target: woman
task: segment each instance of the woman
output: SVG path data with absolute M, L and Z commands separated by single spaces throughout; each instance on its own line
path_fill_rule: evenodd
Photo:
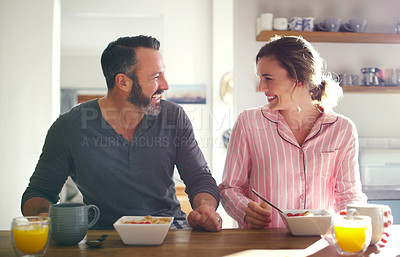
M 362 194 L 358 162 L 358 137 L 355 125 L 347 118 L 332 111 L 338 100 L 343 95 L 340 87 L 325 70 L 324 62 L 312 45 L 301 37 L 275 37 L 262 47 L 256 57 L 257 74 L 260 79 L 259 91 L 264 93 L 268 102 L 265 106 L 243 111 L 239 116 L 232 131 L 223 176 L 223 181 L 219 186 L 222 204 L 229 215 L 237 221 L 240 227 L 262 228 L 267 227 L 283 227 L 284 225 L 277 212 L 261 201 L 250 189 L 254 189 L 282 209 L 324 209 L 335 213 L 346 208 L 347 203 L 366 202 L 366 195 Z

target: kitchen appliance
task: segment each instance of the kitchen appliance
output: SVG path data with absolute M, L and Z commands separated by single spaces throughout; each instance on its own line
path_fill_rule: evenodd
M 363 75 L 362 78 L 362 84 L 368 86 L 377 86 L 382 85 L 382 84 L 384 81 L 382 72 L 383 71 L 378 68 L 362 68 L 361 71 Z
M 363 191 L 368 197 L 368 203 L 383 204 L 389 205 L 392 210 L 392 214 L 394 218 L 394 224 L 400 224 L 400 149 L 362 149 L 360 152 L 360 168 L 361 180 Z

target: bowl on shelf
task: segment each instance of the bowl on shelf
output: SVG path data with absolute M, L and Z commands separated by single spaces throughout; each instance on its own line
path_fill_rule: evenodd
M 282 210 L 285 215 L 279 213 L 290 233 L 294 236 L 321 236 L 327 233 L 331 226 L 331 222 L 332 214 L 324 210 L 320 209 L 286 209 Z
M 121 216 L 113 225 L 120 237 L 123 243 L 127 245 L 158 245 L 162 244 L 169 229 L 173 221 L 174 217 L 138 216 Z

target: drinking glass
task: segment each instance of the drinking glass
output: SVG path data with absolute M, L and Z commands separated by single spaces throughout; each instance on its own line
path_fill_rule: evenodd
M 17 217 L 12 220 L 11 229 L 11 241 L 15 252 L 17 256 L 43 256 L 47 249 L 49 240 L 49 236 L 51 231 L 50 219 L 49 217 L 35 216 L 28 216 L 26 217 Z
M 332 217 L 332 233 L 333 239 L 337 252 L 341 255 L 348 256 L 353 255 L 361 255 L 367 249 L 370 244 L 372 232 L 371 223 L 371 218 L 368 216 L 346 216 L 336 215 Z

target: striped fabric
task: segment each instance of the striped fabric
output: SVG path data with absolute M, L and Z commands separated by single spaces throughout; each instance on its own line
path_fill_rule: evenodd
M 247 110 L 240 114 L 232 131 L 227 154 L 222 182 L 219 186 L 221 194 L 221 202 L 227 213 L 239 223 L 239 227 L 248 227 L 244 221 L 245 209 L 250 201 L 262 202 L 251 190 L 253 188 L 282 209 L 324 209 L 332 212 L 336 212 L 346 208 L 346 204 L 361 201 L 365 202 L 367 198 L 361 191 L 361 187 L 358 160 L 358 136 L 355 126 L 349 119 L 337 114 L 328 115 L 324 113 L 316 122 L 301 147 L 297 142 L 287 123 L 278 111 L 260 108 Z M 278 212 L 272 209 L 272 222 L 269 227 L 283 227 L 284 223 L 279 217 Z
M 187 220 L 185 219 L 174 219 L 172 225 L 171 223 L 170 229 L 192 229 L 189 224 Z

